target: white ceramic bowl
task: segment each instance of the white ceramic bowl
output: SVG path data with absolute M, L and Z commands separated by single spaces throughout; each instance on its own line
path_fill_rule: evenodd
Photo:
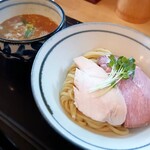
M 60 104 L 59 95 L 64 80 L 69 66 L 72 64 L 74 58 L 83 54 L 86 52 L 98 47 L 109 49 L 111 50 L 113 54 L 120 55 L 131 56 L 135 58 L 138 65 L 143 69 L 146 74 L 150 77 L 150 38 L 139 32 L 126 27 L 108 23 L 83 23 L 65 29 L 61 31 L 56 34 L 45 43 L 39 51 L 35 58 L 32 70 L 31 78 L 31 82 L 33 94 L 38 107 L 42 114 L 49 124 L 51 126 L 59 133 L 70 141 L 85 149 L 98 150 L 134 150 L 138 149 L 143 150 L 150 150 L 150 128 L 149 126 L 145 128 L 131 130 L 129 135 L 125 136 L 116 136 L 112 137 L 100 135 L 93 133 L 82 128 L 70 120 L 64 113 L 62 108 Z

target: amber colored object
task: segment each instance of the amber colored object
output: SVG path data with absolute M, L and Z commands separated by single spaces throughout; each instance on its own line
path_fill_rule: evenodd
M 94 4 L 98 3 L 100 0 L 85 0 Z
M 118 0 L 116 12 L 117 15 L 124 20 L 132 23 L 144 23 L 150 20 L 150 0 Z

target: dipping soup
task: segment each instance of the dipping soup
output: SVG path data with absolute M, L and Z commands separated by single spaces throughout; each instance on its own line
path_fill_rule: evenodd
M 46 35 L 54 31 L 58 26 L 56 23 L 49 18 L 41 15 L 35 14 L 22 14 L 24 15 L 19 15 L 11 18 L 7 20 L 6 20 L 0 24 L 0 38 L 3 38 L 11 40 L 26 40 L 38 38 Z

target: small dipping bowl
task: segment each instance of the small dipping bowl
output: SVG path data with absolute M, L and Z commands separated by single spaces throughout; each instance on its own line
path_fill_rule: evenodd
M 34 58 L 36 54 L 39 49 L 48 38 L 49 38 L 57 32 L 64 28 L 66 20 L 65 14 L 62 8 L 56 3 L 52 1 L 48 0 L 20 0 L 4 0 L 0 2 L 0 24 L 6 20 L 19 15 L 28 14 L 35 14 L 42 15 L 49 18 L 51 20 L 55 22 L 58 26 L 55 30 L 48 34 L 34 39 L 20 40 L 12 40 L 4 38 L 0 38 L 0 53 L 2 53 L 7 57 L 14 57 L 18 59 L 20 59 L 24 61 L 29 60 Z

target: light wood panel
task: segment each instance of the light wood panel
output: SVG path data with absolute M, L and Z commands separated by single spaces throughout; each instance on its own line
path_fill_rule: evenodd
M 117 0 L 102 0 L 96 4 L 93 4 L 84 0 L 55 0 L 55 2 L 59 4 L 63 9 L 65 12 L 65 14 L 80 21 L 85 22 L 109 22 L 117 24 L 119 24 L 130 27 L 144 33 L 145 34 L 149 36 L 150 36 L 150 21 L 147 22 L 142 24 L 135 24 L 127 22 L 121 19 L 117 16 L 115 12 L 116 8 Z

